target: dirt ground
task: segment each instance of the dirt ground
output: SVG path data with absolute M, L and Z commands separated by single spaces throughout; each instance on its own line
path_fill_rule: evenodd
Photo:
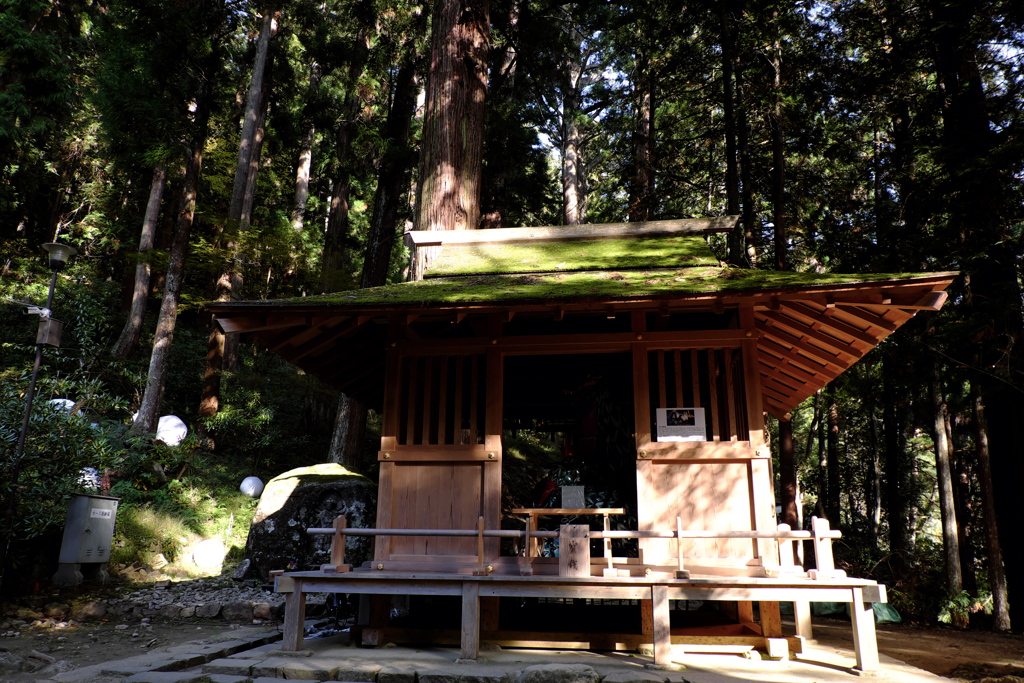
M 121 658 L 194 640 L 229 638 L 234 627 L 221 621 L 168 621 L 156 619 L 148 623 L 100 621 L 62 628 L 48 627 L 30 627 L 15 636 L 0 637 L 0 663 L 23 660 L 36 670 L 16 673 L 0 666 L 0 682 L 19 683 L 38 680 L 41 676 Z M 883 654 L 939 675 L 965 680 L 1006 675 L 1024 676 L 1024 635 L 1001 635 L 988 632 L 915 627 L 901 624 L 888 624 L 878 626 L 879 649 Z M 814 637 L 820 645 L 853 648 L 849 622 L 815 617 Z M 33 651 L 40 653 L 42 658 L 32 656 Z
M 218 620 L 196 621 L 175 621 L 156 620 L 151 622 L 109 621 L 88 622 L 61 628 L 57 625 L 25 628 L 18 636 L 4 636 L 0 632 L 0 680 L 4 683 L 19 683 L 37 680 L 60 672 L 124 658 L 192 641 L 225 639 L 237 627 Z

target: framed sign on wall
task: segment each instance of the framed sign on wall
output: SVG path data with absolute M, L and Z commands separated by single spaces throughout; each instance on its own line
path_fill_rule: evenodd
M 657 436 L 657 442 L 706 441 L 705 410 L 701 407 L 677 407 L 673 408 L 656 408 Z

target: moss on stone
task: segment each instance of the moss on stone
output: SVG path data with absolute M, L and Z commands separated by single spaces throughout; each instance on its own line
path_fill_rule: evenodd
M 673 236 L 665 237 L 551 242 L 529 242 L 461 244 L 446 245 L 427 274 L 428 278 L 476 274 L 590 271 L 612 268 L 627 269 L 673 268 L 718 265 L 703 236 Z

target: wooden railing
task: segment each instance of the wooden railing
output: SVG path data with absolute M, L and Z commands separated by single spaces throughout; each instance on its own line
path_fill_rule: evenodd
M 678 517 L 676 530 L 590 530 L 588 536 L 595 539 L 626 539 L 653 538 L 676 539 L 677 559 L 676 578 L 689 578 L 690 572 L 685 568 L 682 548 L 684 539 L 774 539 L 779 541 L 779 564 L 775 567 L 766 567 L 766 572 L 782 575 L 803 573 L 803 569 L 797 564 L 794 545 L 798 541 L 811 540 L 814 550 L 816 569 L 808 570 L 807 575 L 812 579 L 842 578 L 846 576 L 844 571 L 835 568 L 831 544 L 833 540 L 841 537 L 841 532 L 831 529 L 826 519 L 813 517 L 811 531 L 791 530 L 788 525 L 782 524 L 774 531 L 720 531 L 683 529 Z M 484 529 L 483 517 L 478 518 L 477 529 L 398 529 L 348 528 L 346 516 L 338 516 L 331 528 L 308 528 L 306 533 L 333 535 L 330 562 L 321 566 L 321 570 L 328 574 L 349 572 L 351 568 L 345 561 L 345 536 L 419 536 L 442 537 L 477 537 L 477 566 L 473 571 L 473 575 L 488 575 L 494 568 L 487 564 L 484 555 L 484 538 L 513 538 L 525 540 L 525 566 L 520 568 L 523 574 L 531 573 L 529 543 L 531 538 L 559 538 L 559 531 L 531 531 L 529 522 L 526 530 Z M 606 570 L 611 569 L 610 545 L 605 543 Z

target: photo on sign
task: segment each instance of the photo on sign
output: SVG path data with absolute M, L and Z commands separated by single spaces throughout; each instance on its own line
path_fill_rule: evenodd
M 660 408 L 656 410 L 657 426 L 657 442 L 706 441 L 705 416 L 704 407 L 677 407 L 675 408 Z

